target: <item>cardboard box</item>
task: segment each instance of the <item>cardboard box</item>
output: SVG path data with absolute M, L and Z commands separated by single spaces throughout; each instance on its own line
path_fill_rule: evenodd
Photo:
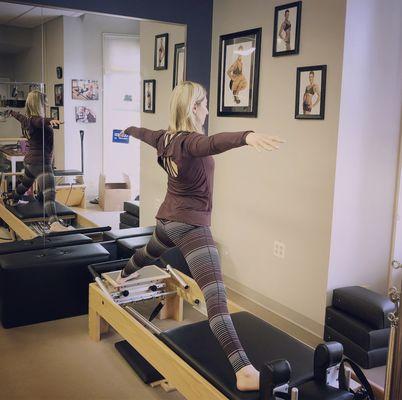
M 107 183 L 105 175 L 101 174 L 99 180 L 99 204 L 101 208 L 105 211 L 123 211 L 124 201 L 131 201 L 131 186 L 129 176 L 123 173 L 124 182 Z

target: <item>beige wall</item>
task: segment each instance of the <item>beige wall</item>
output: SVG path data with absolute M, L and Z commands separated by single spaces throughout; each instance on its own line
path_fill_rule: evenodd
M 156 79 L 156 101 L 155 114 L 145 113 L 141 112 L 141 125 L 150 129 L 166 129 L 168 125 L 169 112 L 169 100 L 172 89 L 173 76 L 174 44 L 186 42 L 186 26 L 154 22 L 140 21 L 141 68 L 141 79 Z M 156 153 L 154 149 L 141 142 L 141 159 L 140 176 L 141 186 L 140 193 L 141 205 L 140 226 L 153 225 L 155 222 L 155 215 L 166 193 L 166 175 L 156 162 Z M 163 33 L 169 33 L 168 70 L 154 70 L 154 36 Z M 142 98 L 141 100 L 141 111 L 142 109 Z
M 280 152 L 260 154 L 248 148 L 238 149 L 216 157 L 216 165 L 214 195 L 213 232 L 220 249 L 224 274 L 228 285 L 315 333 L 321 333 L 326 297 L 329 252 L 341 83 L 345 9 L 345 1 L 309 0 L 303 2 L 300 55 L 272 58 L 272 44 L 274 7 L 284 2 L 261 0 L 219 0 L 214 3 L 212 58 L 210 101 L 210 133 L 251 129 L 257 132 L 280 136 L 287 141 Z M 258 119 L 216 117 L 217 97 L 219 35 L 262 26 L 262 35 Z M 327 93 L 325 121 L 295 120 L 294 115 L 296 68 L 302 66 L 327 64 Z M 286 245 L 285 259 L 273 257 L 274 239 L 282 242 Z

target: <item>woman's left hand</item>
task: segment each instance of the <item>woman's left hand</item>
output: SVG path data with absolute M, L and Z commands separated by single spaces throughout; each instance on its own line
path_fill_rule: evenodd
M 118 135 L 119 139 L 121 139 L 126 138 L 127 134 L 125 133 L 125 129 L 123 129 Z
M 62 122 L 61 121 L 56 119 L 52 119 L 51 121 L 50 119 L 49 125 L 50 123 L 51 127 L 55 127 L 60 125 L 64 123 Z
M 286 142 L 276 137 L 274 137 L 258 134 L 251 132 L 246 137 L 246 144 L 253 147 L 254 148 L 258 151 L 264 150 L 269 151 L 275 150 L 279 150 L 279 145 Z

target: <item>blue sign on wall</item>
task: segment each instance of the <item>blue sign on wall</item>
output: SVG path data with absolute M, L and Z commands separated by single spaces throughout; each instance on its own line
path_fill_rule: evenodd
M 119 143 L 123 143 L 128 144 L 129 142 L 129 135 L 124 135 L 124 137 L 120 138 L 119 135 L 120 134 L 122 130 L 113 130 L 113 142 Z

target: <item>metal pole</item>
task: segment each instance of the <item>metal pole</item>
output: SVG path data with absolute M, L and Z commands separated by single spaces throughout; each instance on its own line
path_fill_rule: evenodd
M 129 312 L 136 320 L 145 326 L 149 329 L 155 334 L 160 334 L 162 331 L 141 314 L 133 308 L 129 306 L 122 307 Z

